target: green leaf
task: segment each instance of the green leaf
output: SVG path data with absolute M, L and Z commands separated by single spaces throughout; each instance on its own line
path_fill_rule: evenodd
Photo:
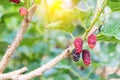
M 6 0 L 0 0 L 0 5 L 2 5 L 8 3 L 8 1 Z
M 68 22 L 73 21 L 77 18 L 79 17 L 76 17 L 75 11 L 72 9 L 60 10 L 56 10 L 55 8 L 55 11 L 50 11 L 51 15 L 50 13 L 51 16 L 49 16 L 52 23 L 52 21 L 57 21 L 59 20 L 60 21 Z
M 61 19 L 62 20 L 66 22 L 67 21 L 72 21 L 76 19 L 75 11 L 73 9 L 69 9 L 67 10 L 62 10 L 64 11 L 60 14 L 62 14 Z M 58 14 L 57 16 L 59 16 Z
M 75 29 L 72 34 L 75 36 L 78 36 L 82 35 L 85 31 L 83 27 L 81 25 L 77 25 L 75 28 Z
M 36 42 L 42 38 L 40 37 L 35 37 L 31 38 L 24 38 L 21 43 L 20 45 L 22 46 L 25 45 L 31 46 Z
M 112 74 L 108 75 L 109 79 L 112 78 L 119 79 L 120 77 L 119 75 L 115 74 Z
M 31 71 L 39 67 L 40 66 L 39 62 L 33 62 L 31 63 L 27 66 L 29 70 L 30 71 Z
M 111 11 L 120 11 L 120 0 L 112 0 L 108 2 L 108 6 L 113 10 Z
M 8 46 L 8 43 L 6 42 L 1 42 L 0 40 L 0 54 L 4 54 Z
M 79 20 L 83 21 L 88 17 L 89 13 L 88 11 L 84 11 L 76 8 L 74 10 L 75 14 L 73 15 L 76 15 L 76 18 L 81 19 Z
M 1 21 L 0 24 L 0 33 L 1 33 L 6 30 L 6 25 L 4 21 Z
M 68 21 L 68 22 L 73 21 L 77 19 L 80 19 L 78 20 L 83 21 L 88 17 L 89 13 L 88 11 L 84 11 L 76 8 L 72 9 L 62 10 L 62 11 L 58 13 L 57 11 L 52 17 L 51 15 L 51 19 L 56 19 L 52 21 L 61 20 L 65 22 Z M 53 14 L 53 13 L 52 12 L 52 14 Z
M 1 21 L 4 21 L 5 18 L 10 18 L 11 17 L 18 16 L 20 14 L 17 12 L 8 12 L 10 13 L 5 13 L 5 14 L 1 16 Z
M 120 43 L 120 40 L 115 38 L 115 36 L 108 36 L 104 34 L 101 33 L 97 35 L 97 40 L 103 41 L 116 42 Z
M 100 33 L 100 34 L 97 35 L 97 39 L 100 40 L 105 41 L 116 42 L 120 42 L 120 25 L 119 21 L 108 25 L 104 25 Z
M 111 0 L 109 1 L 116 2 L 120 2 L 120 0 Z
M 74 30 L 74 25 L 72 23 L 60 21 L 56 21 L 58 22 L 54 22 L 47 25 L 46 28 L 49 29 L 60 30 L 65 31 L 69 33 L 72 33 Z

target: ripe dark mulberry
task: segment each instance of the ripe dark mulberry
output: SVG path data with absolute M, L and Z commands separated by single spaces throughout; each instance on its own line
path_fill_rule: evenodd
M 80 58 L 80 54 L 77 54 L 75 49 L 72 50 L 72 54 L 78 55 L 76 56 Z
M 9 0 L 10 2 L 19 3 L 20 3 L 20 0 Z
M 79 57 L 75 54 L 72 54 L 73 61 L 78 62 L 79 61 Z
M 72 57 L 73 61 L 78 62 L 80 57 L 80 55 L 78 54 L 76 54 L 76 50 L 74 48 L 72 51 Z
M 90 53 L 88 50 L 84 49 L 82 52 L 82 57 L 83 61 L 86 66 L 89 66 L 91 62 Z
M 90 36 L 88 38 L 88 44 L 91 49 L 93 49 L 94 48 L 96 44 L 97 38 L 95 34 L 90 34 Z
M 74 41 L 74 45 L 76 50 L 76 54 L 80 54 L 82 51 L 83 44 L 83 40 L 80 38 L 76 38 Z

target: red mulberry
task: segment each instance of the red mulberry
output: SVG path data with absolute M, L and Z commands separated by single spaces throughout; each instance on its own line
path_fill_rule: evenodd
M 88 44 L 91 49 L 93 49 L 94 48 L 96 44 L 97 38 L 95 34 L 90 34 L 90 36 L 88 38 Z
M 86 66 L 89 66 L 91 62 L 90 53 L 88 50 L 84 49 L 82 52 L 82 57 L 83 61 Z
M 9 0 L 10 2 L 19 3 L 20 3 L 20 0 Z
M 76 53 L 79 54 L 82 52 L 83 42 L 84 41 L 80 38 L 76 38 L 74 41 L 74 45 L 76 50 Z
M 26 8 L 22 7 L 19 9 L 19 12 L 22 17 L 23 16 L 27 15 L 28 12 Z

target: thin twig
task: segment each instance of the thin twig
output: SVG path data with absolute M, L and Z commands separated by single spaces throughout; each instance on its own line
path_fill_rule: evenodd
M 83 40 L 85 40 L 87 36 L 97 21 L 104 9 L 107 4 L 108 0 L 104 0 L 104 2 L 102 8 L 99 10 L 97 10 L 97 14 L 95 14 L 95 17 L 91 24 L 89 28 L 84 34 L 82 37 Z

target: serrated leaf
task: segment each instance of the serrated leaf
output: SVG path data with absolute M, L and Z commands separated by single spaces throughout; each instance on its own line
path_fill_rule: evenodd
M 104 34 L 99 33 L 101 34 L 97 35 L 97 40 L 103 41 L 116 42 L 120 43 L 120 40 L 115 38 L 114 36 L 108 36 Z
M 113 10 L 111 11 L 120 11 L 120 0 L 114 0 L 116 1 L 112 0 L 108 2 L 108 6 Z
M 74 25 L 71 23 L 69 23 L 61 21 L 56 21 L 58 22 L 54 22 L 47 25 L 46 28 L 49 29 L 60 30 L 65 31 L 69 33 L 72 33 L 74 29 Z
M 116 42 L 120 42 L 120 25 L 119 21 L 114 23 L 113 23 L 109 25 L 104 25 L 100 33 L 100 34 L 97 35 L 97 39 L 100 40 L 105 41 Z

